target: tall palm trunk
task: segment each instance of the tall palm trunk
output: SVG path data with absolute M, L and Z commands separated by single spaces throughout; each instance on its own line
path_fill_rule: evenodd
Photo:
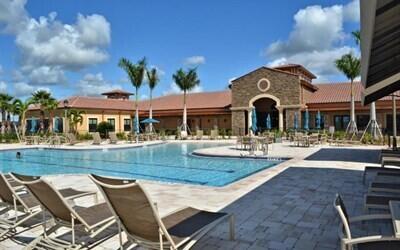
M 153 118 L 152 111 L 152 90 L 150 90 L 150 105 L 149 114 L 149 118 L 151 119 Z M 150 122 L 149 127 L 150 132 L 154 131 L 153 130 L 153 124 L 151 123 Z
M 348 133 L 354 134 L 357 133 L 357 127 L 355 115 L 355 103 L 354 92 L 353 87 L 354 79 L 350 79 L 351 81 L 351 96 L 350 119 L 350 123 L 349 123 L 347 128 L 346 131 Z
M 39 131 L 45 132 L 44 131 L 44 126 L 45 128 L 44 123 L 45 115 L 43 110 L 41 108 L 40 113 L 40 118 Z
M 135 131 L 137 131 L 137 133 L 140 133 L 139 122 L 139 114 L 138 99 L 138 88 L 136 88 L 136 94 L 135 92 L 136 97 L 135 102 L 135 117 L 137 124 L 136 123 L 137 128 L 136 126 Z
M 51 111 L 49 111 L 49 125 L 48 130 L 49 132 L 53 132 L 53 112 Z
M 182 127 L 183 125 L 183 131 L 186 132 L 187 132 L 187 114 L 186 99 L 186 89 L 184 92 L 184 103 L 183 118 L 183 122 Z

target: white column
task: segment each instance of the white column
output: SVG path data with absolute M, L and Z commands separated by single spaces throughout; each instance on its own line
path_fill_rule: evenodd
M 283 123 L 284 125 L 283 116 L 283 108 L 280 108 L 278 109 L 279 113 L 279 130 L 281 131 L 285 130 L 284 129 Z
M 252 120 L 251 113 L 252 115 L 251 109 L 253 108 L 249 108 L 248 113 L 248 131 L 245 131 L 249 134 L 251 134 Z

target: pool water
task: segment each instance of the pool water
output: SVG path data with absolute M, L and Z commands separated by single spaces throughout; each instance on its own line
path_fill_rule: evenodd
M 215 143 L 166 143 L 164 144 L 135 148 L 110 150 L 106 151 L 98 150 L 78 150 L 32 149 L 20 150 L 22 158 L 16 159 L 16 151 L 11 150 L 0 152 L 0 171 L 4 173 L 13 172 L 30 175 L 75 174 L 84 174 L 93 173 L 101 175 L 140 179 L 153 180 L 174 183 L 181 183 L 212 186 L 224 186 L 264 169 L 271 167 L 283 161 L 276 160 L 225 158 L 195 156 L 191 154 L 196 149 L 219 146 Z

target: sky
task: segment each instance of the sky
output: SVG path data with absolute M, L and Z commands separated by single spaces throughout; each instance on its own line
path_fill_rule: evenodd
M 98 96 L 103 92 L 115 89 L 134 90 L 125 73 L 118 65 L 120 58 L 125 57 L 135 62 L 146 56 L 149 68 L 156 67 L 160 76 L 160 81 L 154 91 L 154 96 L 161 96 L 180 92 L 171 78 L 177 69 L 197 67 L 201 83 L 193 92 L 226 90 L 231 80 L 264 65 L 271 67 L 287 63 L 301 64 L 319 77 L 314 82 L 334 82 L 347 80 L 335 68 L 334 61 L 349 52 L 359 53 L 350 32 L 359 29 L 359 0 L 336 1 L 286 0 L 275 1 L 255 0 L 250 1 L 238 0 L 201 1 L 161 0 L 134 1 L 80 0 L 61 1 L 57 0 L 0 0 L 0 92 L 5 92 L 20 98 L 25 98 L 38 89 L 50 91 L 55 97 L 60 99 L 75 95 Z M 140 90 L 140 99 L 146 99 L 149 95 L 149 89 L 145 84 Z

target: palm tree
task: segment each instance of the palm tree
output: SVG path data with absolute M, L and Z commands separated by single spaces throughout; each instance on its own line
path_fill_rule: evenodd
M 358 46 L 361 42 L 361 35 L 360 30 L 356 30 L 356 31 L 351 32 L 352 35 L 355 40 L 355 41 Z
M 83 121 L 83 114 L 85 114 L 85 112 L 83 111 L 73 110 L 73 109 L 68 111 L 67 115 L 69 122 L 70 127 L 72 127 L 74 132 L 76 133 L 78 132 L 77 129 L 78 124 L 82 125 Z
M 20 99 L 15 99 L 13 103 L 13 110 L 14 114 L 17 114 L 19 118 L 20 130 L 22 136 L 26 135 L 25 134 L 26 124 L 26 112 L 28 111 L 29 107 L 32 103 L 32 101 L 33 100 L 29 99 L 25 101 L 21 101 Z
M 187 119 L 186 98 L 186 94 L 200 84 L 196 70 L 196 68 L 191 68 L 186 72 L 182 69 L 177 70 L 177 71 L 172 77 L 176 84 L 180 89 L 183 93 L 183 106 L 184 104 L 183 117 L 182 129 L 186 134 L 188 128 L 187 123 Z
M 137 64 L 132 63 L 132 62 L 125 58 L 121 58 L 118 65 L 120 67 L 127 73 L 132 85 L 134 86 L 135 90 L 135 118 L 137 122 L 138 125 L 139 123 L 139 118 L 138 99 L 139 101 L 138 93 L 141 86 L 143 82 L 146 70 L 146 58 L 144 57 L 143 59 L 139 60 Z M 138 128 L 136 128 L 136 131 L 138 131 Z
M 153 90 L 159 81 L 159 76 L 158 78 L 157 70 L 156 68 L 152 68 L 151 70 L 146 72 L 147 74 L 148 83 L 150 90 L 150 101 L 149 118 L 151 119 L 153 118 L 152 113 L 152 94 Z M 150 131 L 152 131 L 153 127 L 152 128 L 152 123 L 150 123 Z
M 39 131 L 44 131 L 44 127 L 45 111 L 47 104 L 52 97 L 51 98 L 51 93 L 48 92 L 44 90 L 39 90 L 33 93 L 32 92 L 32 97 L 31 99 L 34 104 L 38 104 L 39 105 L 40 113 L 40 124 Z
M 353 85 L 354 79 L 360 75 L 360 63 L 361 65 L 360 59 L 356 57 L 351 53 L 343 55 L 339 60 L 338 58 L 335 62 L 336 66 L 351 82 L 351 89 L 350 93 L 351 101 L 351 107 L 350 122 L 347 127 L 346 132 L 346 133 L 350 133 L 353 134 L 357 132 L 357 125 L 355 119 L 355 105 Z
M 45 106 L 46 110 L 48 111 L 49 117 L 49 126 L 48 131 L 51 132 L 53 131 L 53 122 L 54 112 L 58 107 L 59 102 L 54 98 L 49 98 Z
M 13 99 L 13 97 L 5 93 L 0 93 L 0 109 L 2 117 L 2 122 L 4 123 L 6 120 L 6 116 L 8 117 L 7 113 L 9 112 L 12 99 Z

